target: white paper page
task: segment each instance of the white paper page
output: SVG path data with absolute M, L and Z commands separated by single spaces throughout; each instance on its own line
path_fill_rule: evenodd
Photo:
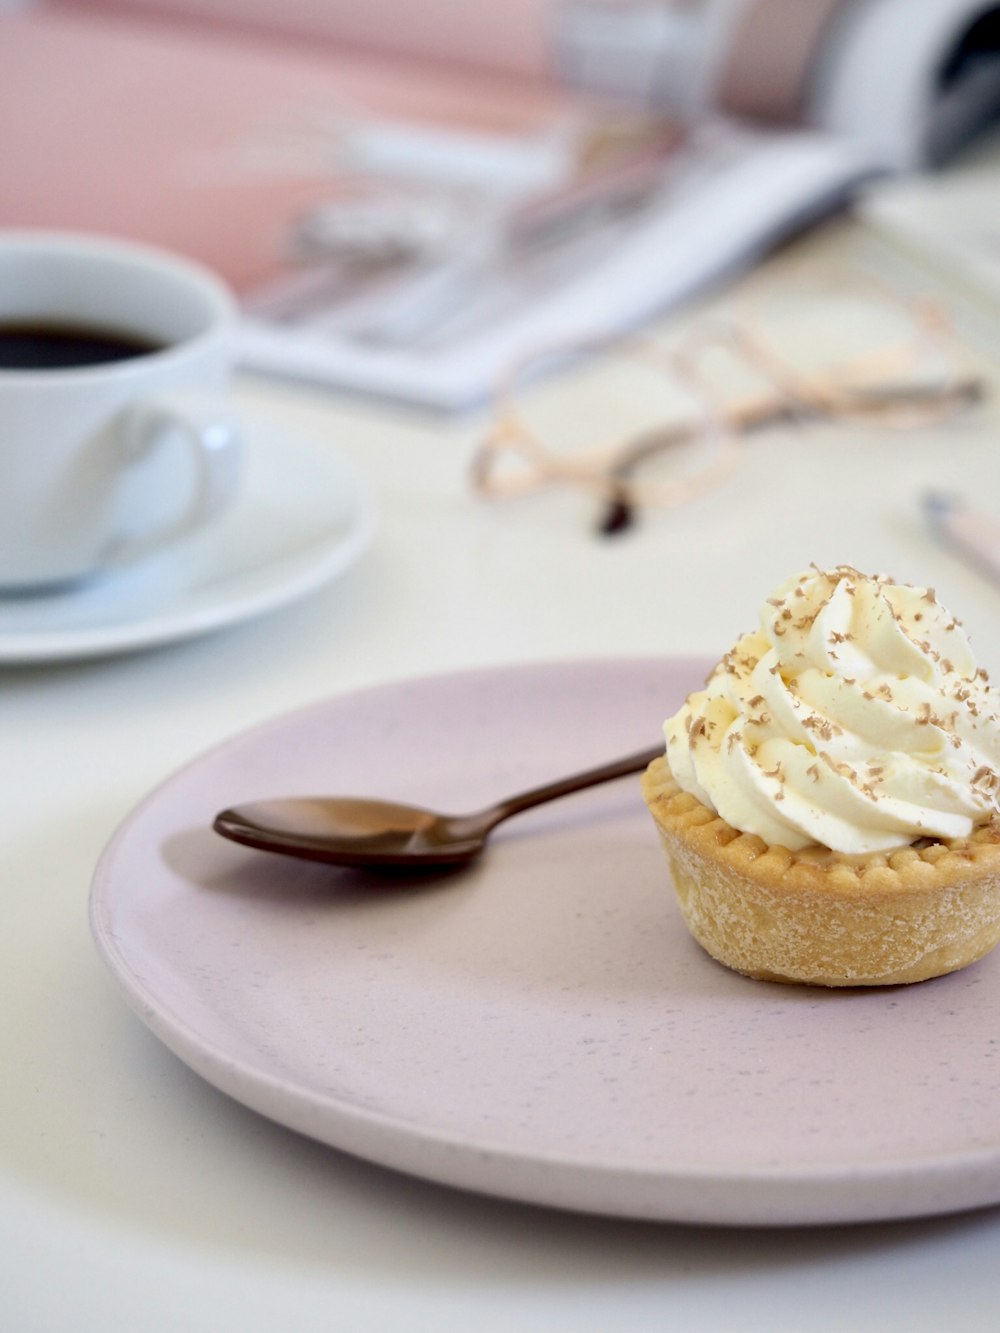
M 1000 60 L 964 85 L 942 91 L 938 76 L 947 58 L 974 21 L 996 6 L 981 0 L 866 0 L 849 6 L 831 32 L 811 92 L 809 122 L 830 133 L 849 138 L 887 167 L 903 170 L 926 165 L 929 159 L 950 148 L 949 137 L 960 138 L 965 124 L 987 119 L 991 107 L 1000 110 Z
M 859 204 L 859 216 L 906 246 L 945 267 L 1000 309 L 1000 126 L 954 167 L 935 175 L 888 181 L 864 193 Z
M 604 249 L 590 241 L 578 258 L 578 269 L 533 292 L 519 284 L 515 273 L 489 276 L 463 300 L 460 320 L 441 325 L 410 346 L 381 346 L 354 342 L 320 313 L 295 326 L 246 320 L 241 353 L 247 367 L 447 409 L 467 408 L 481 401 L 513 361 L 552 344 L 599 338 L 625 331 L 753 260 L 781 234 L 834 206 L 869 167 L 849 146 L 816 134 L 755 134 L 716 123 L 697 134 L 681 189 L 610 235 Z M 477 324 L 477 302 L 483 315 Z

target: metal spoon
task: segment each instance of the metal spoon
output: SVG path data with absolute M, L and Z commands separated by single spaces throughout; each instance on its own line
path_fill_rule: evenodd
M 282 798 L 248 803 L 219 812 L 212 825 L 217 833 L 242 845 L 308 860 L 358 868 L 395 869 L 457 866 L 479 856 L 492 829 L 505 819 L 540 804 L 639 771 L 664 752 L 662 745 L 507 798 L 484 810 L 462 815 L 448 815 L 402 804 L 355 797 Z

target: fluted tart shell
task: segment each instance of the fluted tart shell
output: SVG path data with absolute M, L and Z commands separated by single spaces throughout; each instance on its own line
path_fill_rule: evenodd
M 1000 941 L 1000 816 L 975 829 L 969 839 L 923 840 L 891 852 L 851 858 L 813 845 L 795 853 L 735 829 L 675 783 L 664 758 L 657 758 L 642 776 L 643 793 L 666 853 L 682 915 L 693 936 L 712 957 L 736 971 L 755 979 L 836 987 L 892 985 L 916 982 L 963 968 L 987 954 Z

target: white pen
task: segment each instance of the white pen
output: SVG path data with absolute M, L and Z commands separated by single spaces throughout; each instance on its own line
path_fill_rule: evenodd
M 973 508 L 960 496 L 944 492 L 929 492 L 924 496 L 923 505 L 925 515 L 937 536 L 990 578 L 1000 581 L 1000 523 Z

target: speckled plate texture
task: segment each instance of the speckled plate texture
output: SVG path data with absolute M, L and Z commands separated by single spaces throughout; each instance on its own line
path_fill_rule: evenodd
M 138 1015 L 180 1058 L 218 1088 L 267 1117 L 346 1152 L 439 1182 L 518 1200 L 610 1215 L 721 1224 L 800 1224 L 913 1217 L 1000 1202 L 1000 951 L 965 971 L 907 988 L 831 991 L 751 982 L 715 964 L 693 942 L 680 920 L 656 833 L 633 777 L 548 805 L 503 824 L 479 865 L 451 876 L 404 882 L 371 878 L 240 849 L 209 831 L 214 812 L 231 803 L 276 794 L 372 794 L 458 811 L 656 742 L 662 718 L 705 676 L 705 661 L 660 659 L 548 663 L 403 682 L 319 703 L 229 740 L 166 781 L 127 820 L 100 859 L 90 901 L 96 944 Z

